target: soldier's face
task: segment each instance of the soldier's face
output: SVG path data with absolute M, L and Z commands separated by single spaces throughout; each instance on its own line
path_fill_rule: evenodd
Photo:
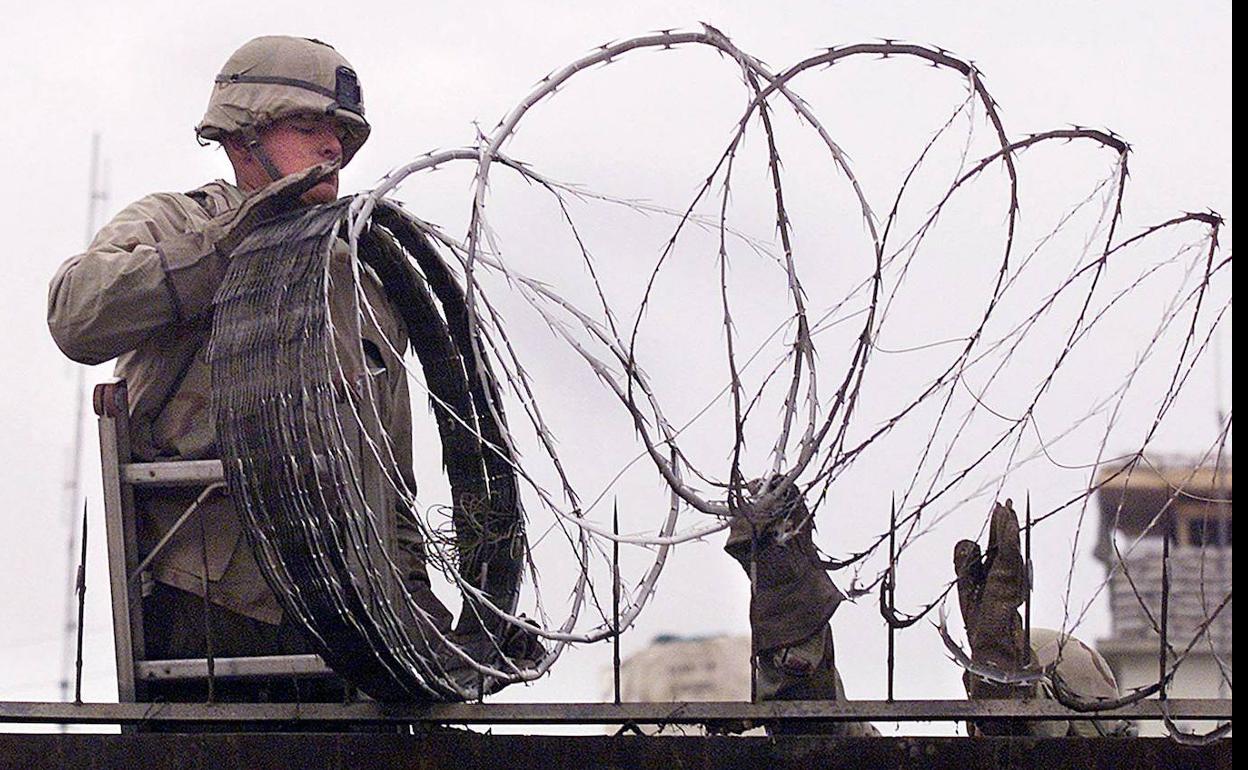
M 286 175 L 298 172 L 327 161 L 340 160 L 343 152 L 340 129 L 337 121 L 327 115 L 299 115 L 285 118 L 275 122 L 259 133 L 259 140 L 261 145 L 281 174 Z M 337 198 L 338 176 L 335 172 L 300 197 L 304 203 L 313 204 L 331 202 Z

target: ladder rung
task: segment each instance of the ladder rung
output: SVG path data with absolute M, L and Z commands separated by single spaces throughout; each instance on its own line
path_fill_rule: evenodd
M 328 675 L 333 673 L 318 655 L 311 654 L 275 656 L 224 658 L 214 658 L 214 677 L 233 678 L 292 675 Z M 162 660 L 140 661 L 136 663 L 136 679 L 146 681 L 165 680 L 206 679 L 208 675 L 207 659 L 174 659 Z
M 123 479 L 126 483 L 136 486 L 200 486 L 223 481 L 223 467 L 220 459 L 206 460 L 132 463 L 123 465 L 121 469 Z

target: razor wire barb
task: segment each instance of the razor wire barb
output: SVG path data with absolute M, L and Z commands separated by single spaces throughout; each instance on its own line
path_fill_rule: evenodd
M 342 230 L 356 256 L 382 212 L 435 243 L 462 286 L 466 335 L 465 366 L 497 378 L 481 405 L 496 436 L 455 417 L 491 457 L 519 479 L 530 532 L 536 515 L 564 539 L 579 568 L 565 612 L 555 618 L 538 591 L 533 599 L 538 622 L 499 602 L 460 575 L 464 532 L 417 517 L 431 565 L 459 588 L 474 609 L 554 643 L 541 660 L 524 666 L 507 656 L 493 666 L 446 639 L 438 639 L 479 674 L 503 681 L 529 680 L 547 671 L 568 644 L 601 642 L 633 624 L 653 596 L 672 548 L 724 530 L 735 515 L 761 523 L 793 487 L 809 498 L 810 515 L 820 522 L 840 478 L 924 412 L 935 412 L 897 501 L 898 559 L 961 508 L 976 506 L 986 512 L 1011 479 L 1035 463 L 1089 472 L 1087 488 L 1034 518 L 1033 527 L 1073 510 L 1076 542 L 1092 497 L 1106 481 L 1096 474 L 1108 466 L 1129 477 L 1156 447 L 1156 435 L 1230 309 L 1230 255 L 1218 260 L 1221 218 L 1212 213 L 1186 213 L 1122 238 L 1130 146 L 1112 132 L 1075 126 L 1010 138 L 1000 109 L 976 66 L 940 48 L 890 41 L 833 47 L 775 72 L 709 25 L 700 31 L 665 31 L 603 45 L 548 75 L 473 146 L 429 153 L 389 173 L 376 188 L 351 199 Z M 566 184 L 507 154 L 508 142 L 530 111 L 551 99 L 572 79 L 636 53 L 676 48 L 711 49 L 740 72 L 746 103 L 718 157 L 685 206 L 666 207 Z M 963 80 L 967 96 L 926 142 L 880 218 L 833 133 L 796 90 L 798 80 L 852 58 L 917 60 Z M 967 330 L 955 337 L 895 348 L 882 344 L 888 322 L 906 311 L 902 286 L 954 202 L 995 168 L 1006 172 L 1005 233 L 991 261 L 989 286 Z M 714 396 L 686 422 L 667 417 L 660 390 L 646 373 L 640 331 L 658 284 L 691 228 L 714 234 L 722 360 L 729 376 Z M 576 463 L 563 458 L 539 390 L 497 302 L 504 291 L 533 310 L 624 411 L 641 449 L 602 489 L 586 493 L 576 481 Z M 816 141 L 856 206 L 869 247 L 855 258 L 868 266 L 842 296 L 820 298 L 802 278 L 803 253 L 787 197 L 778 116 L 789 113 Z M 491 175 L 496 168 L 528 182 L 530 191 L 551 197 L 593 287 L 594 307 L 580 307 L 551 284 L 516 270 L 487 214 Z M 1056 381 L 1142 284 L 1177 264 L 1186 274 L 1118 384 L 1060 425 L 1043 412 Z M 1113 171 L 1065 212 L 1029 252 L 1019 256 L 1020 161 L 1037 147 L 1079 142 L 1111 153 Z M 577 205 L 600 205 L 660 217 L 671 224 L 634 307 L 615 307 L 576 217 Z M 474 165 L 469 225 L 461 240 L 423 221 L 390 200 L 408 177 L 456 162 Z M 748 342 L 738 333 L 728 260 L 735 245 L 766 258 L 783 272 L 788 303 L 760 344 Z M 907 403 L 867 420 L 858 418 L 876 358 L 947 350 L 952 351 Z M 729 204 L 733 180 L 754 130 L 760 130 L 778 249 L 733 224 Z M 657 526 L 631 518 L 623 535 L 591 516 L 623 473 L 640 461 L 652 465 L 669 496 Z M 1077 257 L 1056 284 L 1042 290 L 1021 317 L 1002 315 L 1001 307 L 1023 291 L 1052 241 L 1099 203 L 1101 207 Z M 909 232 L 901 232 L 917 174 L 960 117 L 971 126 L 953 179 Z M 620 616 L 611 619 L 594 590 L 591 565 L 605 559 L 609 541 L 654 551 L 648 565 L 624 593 Z M 1110 433 L 1138 390 L 1137 372 L 1158 362 L 1170 371 L 1147 431 L 1131 451 L 1111 456 Z M 732 414 L 726 475 L 694 462 L 684 439 L 687 429 L 725 398 Z M 1106 273 L 1144 243 L 1178 229 L 1203 228 L 1199 241 L 1117 289 L 1107 289 Z M 895 528 L 885 527 L 862 549 L 824 562 L 831 570 L 851 570 L 850 597 L 880 590 L 888 571 L 872 560 Z M 414 510 L 450 512 L 451 505 L 420 502 L 397 466 L 400 453 L 385 434 L 366 443 L 387 484 Z M 759 410 L 772 383 L 783 393 L 768 463 L 747 468 L 747 425 L 773 418 Z M 1060 327 L 1060 340 L 1035 379 L 1013 384 L 1011 368 L 1030 354 L 1025 346 L 1043 324 Z M 1063 443 L 1102 419 L 1108 426 L 1093 458 L 1058 458 Z M 881 615 L 894 628 L 908 628 L 941 604 L 951 580 L 907 615 L 881 601 Z M 820 365 L 819 340 L 848 327 L 857 331 L 831 367 Z M 359 316 L 367 323 L 379 324 L 356 259 L 354 276 Z M 975 159 L 972 138 L 977 114 L 990 126 L 993 149 Z M 1073 545 L 1063 634 L 1076 629 L 1088 610 L 1069 611 L 1074 559 Z M 515 553 L 535 586 L 540 574 L 529 543 Z M 381 553 L 366 568 L 381 575 L 399 570 L 389 554 Z M 1221 458 L 1230 435 L 1232 412 L 1207 457 Z M 351 429 L 381 417 L 353 407 L 345 416 Z M 1030 681 L 1035 672 L 975 672 L 1002 681 Z M 995 402 L 1004 382 L 1022 401 L 1007 407 Z M 1116 562 L 1125 572 L 1127 556 L 1158 523 L 1157 517 Z M 780 477 L 758 495 L 749 490 L 753 477 Z M 337 351 L 324 358 L 334 377 L 345 379 Z M 532 439 L 523 438 L 504 418 L 505 401 L 511 420 L 521 419 Z M 408 663 L 436 673 L 439 666 L 415 653 Z M 743 375 L 764 371 L 752 393 Z M 470 698 L 471 688 L 450 684 L 443 689 Z M 952 653 L 960 665 L 975 670 L 965 653 Z M 942 614 L 938 632 L 953 651 Z M 1175 334 L 1183 336 L 1177 352 L 1166 342 Z M 1229 604 L 1229 594 L 1216 606 L 1208 621 Z M 406 612 L 421 616 L 410 594 Z M 1000 426 L 983 436 L 983 423 Z M 533 472 L 540 459 L 550 472 Z M 411 382 L 425 387 L 413 368 Z

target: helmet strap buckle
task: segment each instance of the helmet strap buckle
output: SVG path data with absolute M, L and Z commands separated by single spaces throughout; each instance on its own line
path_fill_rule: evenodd
M 283 176 L 271 159 L 261 143 L 259 138 L 259 134 L 254 127 L 249 126 L 240 130 L 246 150 L 259 162 L 269 176 L 271 181 L 277 181 Z

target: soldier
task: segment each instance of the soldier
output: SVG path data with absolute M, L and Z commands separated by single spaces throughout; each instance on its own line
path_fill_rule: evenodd
M 288 208 L 333 201 L 337 197 L 338 167 L 347 165 L 369 136 L 359 83 L 350 63 L 330 46 L 317 40 L 278 36 L 253 39 L 233 54 L 217 77 L 205 115 L 195 131 L 199 138 L 221 143 L 235 171 L 234 184 L 219 179 L 189 192 L 152 194 L 126 207 L 96 235 L 86 252 L 66 260 L 51 281 L 47 323 L 56 342 L 69 358 L 90 365 L 117 358 L 116 374 L 128 383 L 132 448 L 139 461 L 216 458 L 206 347 L 211 327 L 212 301 L 234 247 L 263 220 Z M 181 528 L 151 563 L 143 604 L 147 659 L 204 657 L 207 650 L 203 596 L 208 588 L 213 653 L 222 657 L 305 653 L 313 650 L 265 582 L 227 495 L 207 497 L 194 520 Z M 400 356 L 407 346 L 403 326 L 374 277 L 363 272 L 364 291 L 377 312 L 359 323 L 365 344 L 336 344 L 348 383 L 369 376 L 379 397 L 404 484 L 416 489 L 411 474 L 411 420 L 406 376 Z M 408 512 L 391 489 L 386 507 L 398 516 L 398 561 L 409 590 L 446 631 L 452 618 L 430 589 L 419 535 Z M 140 551 L 149 552 L 199 493 L 166 491 L 137 499 Z M 347 245 L 340 241 L 331 262 L 330 317 L 339 336 L 353 327 L 352 278 Z M 221 699 L 307 699 L 310 693 L 285 691 L 294 684 L 274 680 L 258 689 L 217 687 Z M 148 693 L 166 699 L 203 698 L 204 683 L 195 682 Z

